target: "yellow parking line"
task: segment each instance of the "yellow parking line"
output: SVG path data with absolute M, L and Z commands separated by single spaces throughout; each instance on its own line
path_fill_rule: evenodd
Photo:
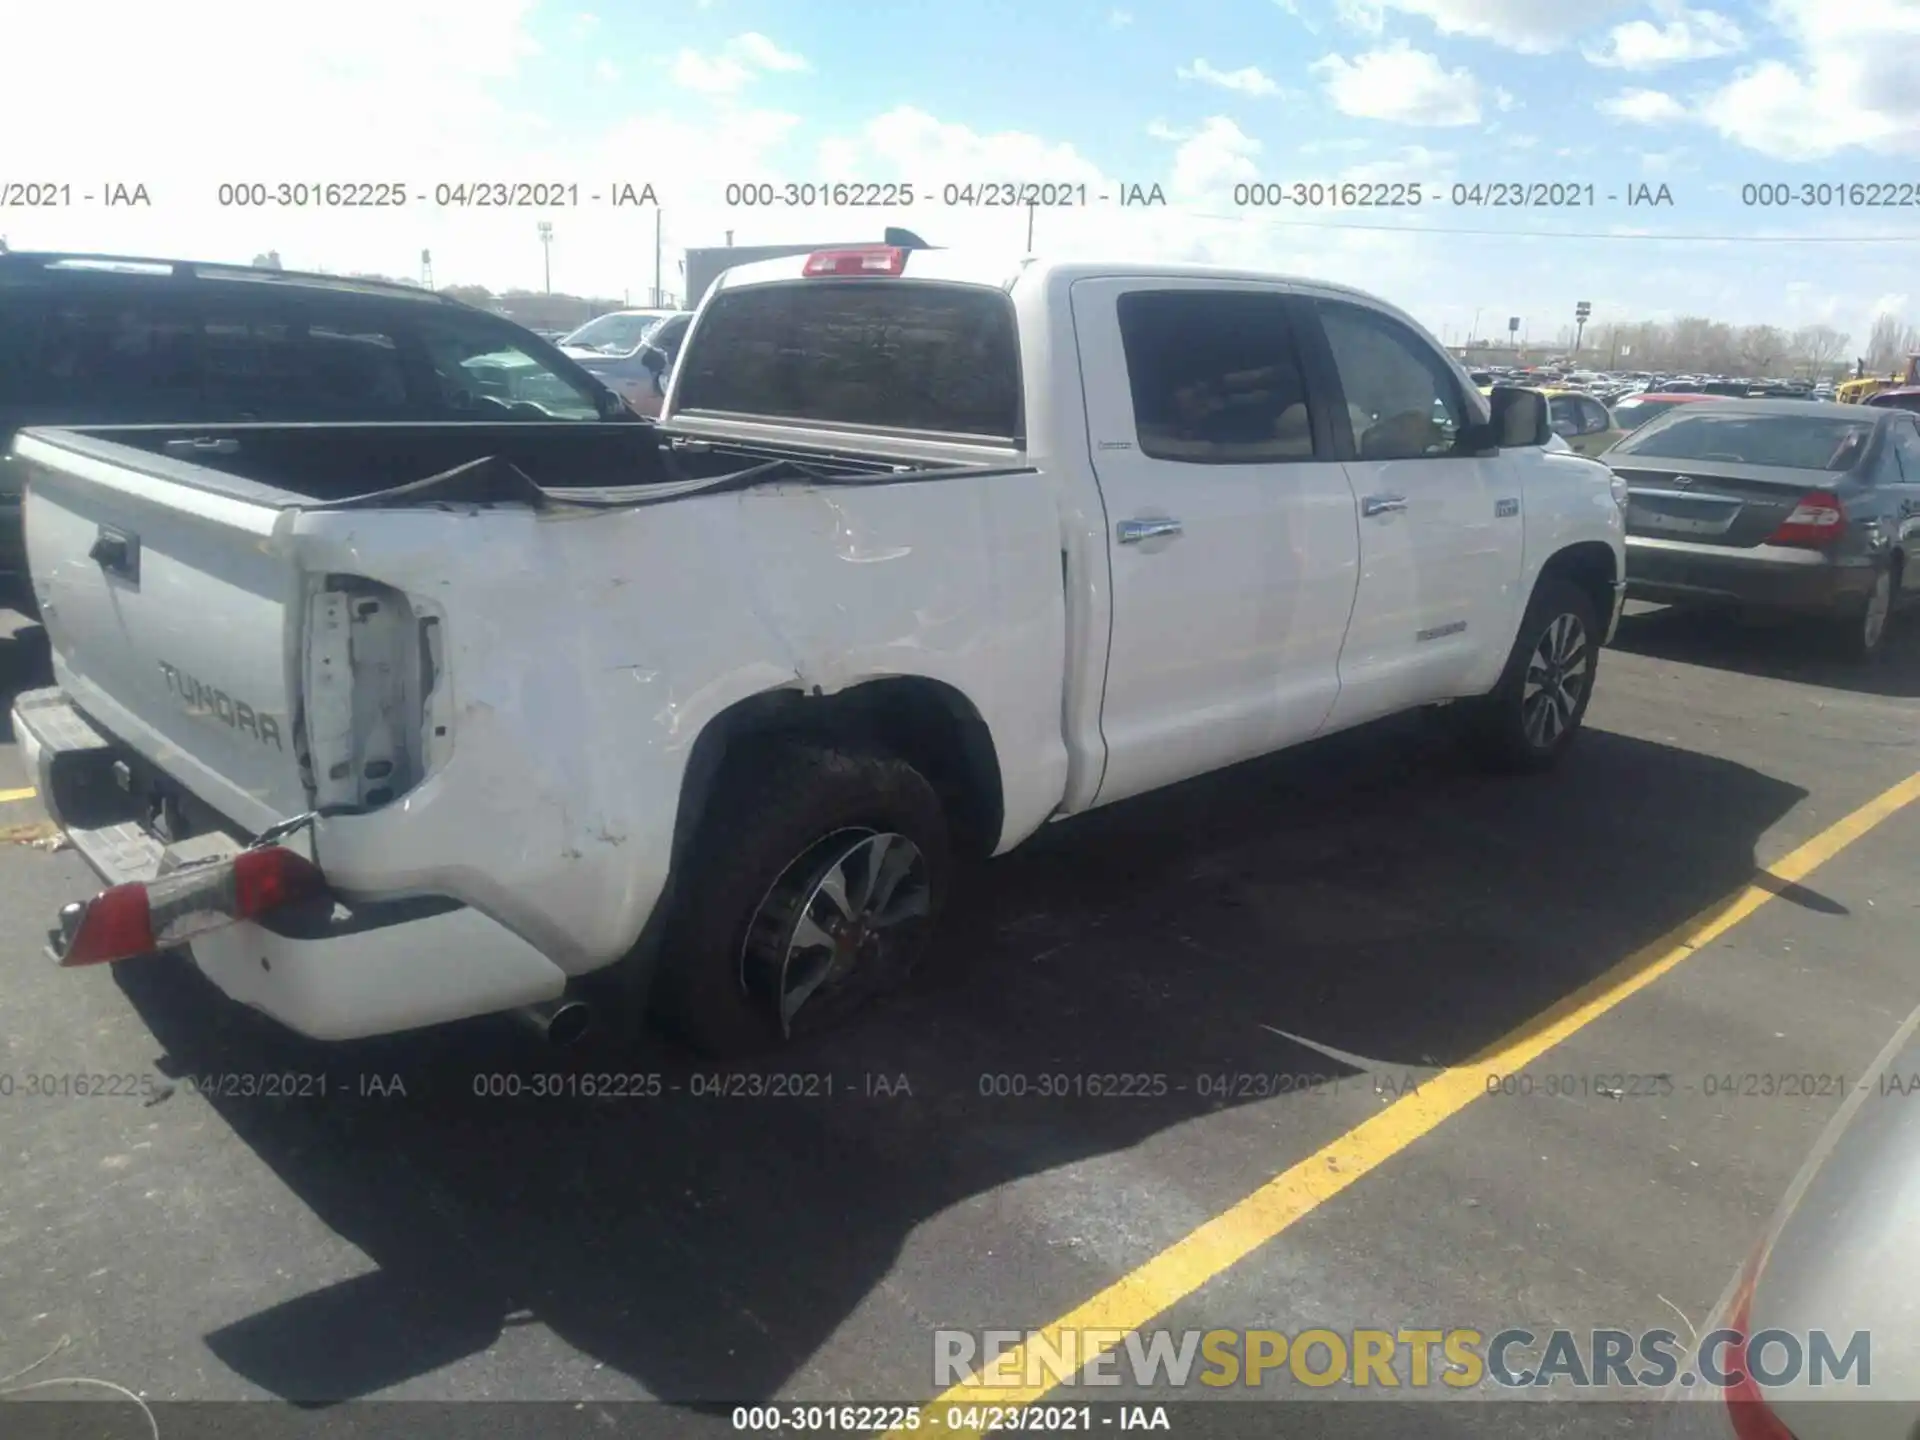
M 1639 950 L 1458 1066 L 1450 1067 L 1285 1172 L 1040 1331 L 1057 1355 L 1064 1332 L 1078 1332 L 1082 1364 L 1119 1345 L 1125 1332 L 1138 1330 L 1486 1093 L 1486 1076 L 1518 1070 L 1641 990 L 1762 907 L 1786 884 L 1794 884 L 1920 796 L 1919 772 L 1827 828 L 1755 877 L 1749 884 Z M 938 1396 L 932 1405 L 1026 1405 L 1049 1393 L 1059 1382 L 1044 1365 L 1036 1368 L 1044 1382 L 1032 1385 L 982 1385 L 979 1374 Z M 1028 1372 L 1024 1346 L 1003 1356 L 996 1374 L 1021 1378 Z M 1099 1341 L 1088 1331 L 1108 1331 Z
M 34 798 L 38 791 L 32 787 L 0 790 L 0 803 L 19 801 Z

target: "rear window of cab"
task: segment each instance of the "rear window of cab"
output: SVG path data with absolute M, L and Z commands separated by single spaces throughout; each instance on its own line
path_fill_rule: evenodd
M 1023 433 L 1019 351 L 1012 299 L 997 287 L 904 280 L 822 278 L 723 289 L 709 299 L 691 334 L 676 377 L 675 410 L 984 439 L 1017 444 Z

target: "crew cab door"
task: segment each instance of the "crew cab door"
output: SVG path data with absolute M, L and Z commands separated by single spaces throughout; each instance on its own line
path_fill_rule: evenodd
M 1340 693 L 1329 726 L 1342 727 L 1472 691 L 1509 646 L 1523 561 L 1523 504 L 1518 467 L 1456 450 L 1455 437 L 1477 414 L 1454 367 L 1431 341 L 1388 311 L 1345 298 L 1314 297 L 1304 307 L 1316 322 L 1302 327 L 1320 378 L 1338 395 L 1330 418 L 1358 504 L 1360 565 L 1357 593 L 1338 666 Z
M 1077 281 L 1070 292 L 1093 463 L 1106 510 L 1113 619 L 1100 724 L 1109 756 L 1095 803 L 1106 803 L 1308 738 L 1323 726 L 1337 695 L 1339 651 L 1354 593 L 1358 556 L 1353 497 L 1324 413 L 1313 414 L 1289 315 L 1294 304 L 1281 286 L 1138 276 Z

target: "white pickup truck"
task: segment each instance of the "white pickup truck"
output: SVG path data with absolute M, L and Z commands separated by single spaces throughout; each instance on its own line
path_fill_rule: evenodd
M 114 961 L 184 945 L 220 990 L 314 1038 L 359 1038 L 503 1010 L 530 1015 L 558 1039 L 608 996 L 664 1019 L 710 1053 L 744 1053 L 826 1024 L 895 984 L 921 950 L 958 861 L 1005 852 L 1049 822 L 1409 708 L 1452 703 L 1482 755 L 1503 768 L 1545 768 L 1577 734 L 1622 595 L 1622 500 L 1603 465 L 1551 448 L 1542 397 L 1513 389 L 1484 398 L 1432 337 L 1397 309 L 1346 287 L 1200 267 L 987 261 L 952 252 L 876 247 L 753 264 L 728 272 L 697 313 L 660 423 L 168 427 L 29 431 L 18 437 L 32 578 L 50 637 L 57 687 L 20 696 L 13 730 L 51 811 L 111 888 L 63 909 L 51 948 L 65 965 Z

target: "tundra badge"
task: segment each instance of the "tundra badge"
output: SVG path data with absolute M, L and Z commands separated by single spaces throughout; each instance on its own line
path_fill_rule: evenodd
M 284 749 L 277 720 L 271 715 L 212 687 L 207 686 L 167 662 L 159 661 L 159 667 L 166 678 L 168 689 L 191 715 L 213 717 L 232 728 L 248 733 L 261 743 Z

